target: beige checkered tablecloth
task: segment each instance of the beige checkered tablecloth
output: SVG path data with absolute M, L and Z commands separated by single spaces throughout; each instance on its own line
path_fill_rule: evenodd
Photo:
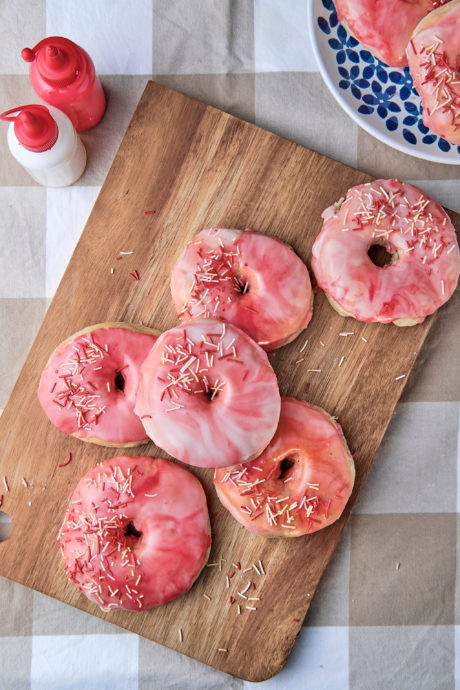
M 48 190 L 35 184 L 7 152 L 5 125 L 0 132 L 0 407 L 3 407 L 93 204 L 148 77 L 377 176 L 393 176 L 412 181 L 446 205 L 460 211 L 460 167 L 429 163 L 401 154 L 370 137 L 345 115 L 326 89 L 313 58 L 307 31 L 308 0 L 9 0 L 0 0 L 0 110 L 36 100 L 19 52 L 47 35 L 65 35 L 83 46 L 92 57 L 108 97 L 108 110 L 100 126 L 82 136 L 90 158 L 85 174 L 74 187 Z M 453 688 L 460 677 L 460 577 L 457 526 L 460 510 L 458 459 L 460 396 L 460 291 L 441 312 L 407 386 L 344 535 L 325 576 L 286 668 L 260 688 L 296 689 L 405 690 Z M 248 688 L 252 686 L 6 580 L 0 579 L 0 689 L 91 690 Z

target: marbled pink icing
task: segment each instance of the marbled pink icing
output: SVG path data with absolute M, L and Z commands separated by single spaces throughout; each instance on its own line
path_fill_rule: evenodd
M 213 228 L 202 230 L 187 244 L 179 261 L 173 269 L 171 283 L 172 296 L 179 318 L 183 321 L 193 318 L 216 318 L 233 324 L 248 334 L 266 350 L 271 350 L 291 340 L 308 325 L 312 315 L 312 298 L 310 278 L 306 266 L 290 247 L 278 239 L 250 231 Z
M 353 187 L 348 191 L 346 200 L 336 212 L 336 204 L 325 210 L 323 227 L 313 246 L 312 267 L 319 285 L 346 311 L 362 321 L 387 323 L 399 319 L 410 319 L 421 322 L 448 300 L 456 286 L 460 270 L 460 256 L 455 231 L 449 218 L 439 204 L 425 195 L 413 185 L 395 180 L 378 180 L 370 184 Z M 390 253 L 398 252 L 399 256 L 394 262 L 383 267 L 374 266 L 368 255 L 369 248 L 376 243 L 384 244 Z
M 65 569 L 69 578 L 86 596 L 103 610 L 121 609 L 139 611 L 166 604 L 188 591 L 206 562 L 211 541 L 206 497 L 199 481 L 188 470 L 168 460 L 145 457 L 115 457 L 91 469 L 79 482 L 74 492 L 59 535 Z M 126 532 L 130 524 L 141 536 Z
M 421 98 L 423 109 L 423 120 L 425 125 L 451 143 L 460 144 L 460 0 L 452 0 L 446 6 L 428 16 L 415 31 L 407 48 L 409 68 L 414 81 L 414 85 Z
M 276 430 L 280 411 L 280 397 L 276 377 L 262 348 L 235 326 L 210 319 L 191 321 L 162 333 L 142 366 L 135 411 L 143 421 L 147 433 L 155 443 L 173 456 L 188 464 L 203 467 L 222 467 L 242 462 L 261 452 L 269 442 Z
M 349 498 L 354 484 L 355 468 L 340 426 L 321 409 L 304 401 L 282 397 L 279 424 L 275 435 L 263 453 L 253 461 L 236 467 L 216 470 L 214 484 L 220 500 L 236 519 L 249 529 L 264 536 L 294 537 L 313 532 L 328 526 L 340 517 Z M 292 466 L 283 473 L 282 460 L 291 460 Z
M 131 443 L 147 439 L 142 423 L 134 413 L 134 405 L 139 379 L 140 367 L 156 340 L 157 336 L 121 327 L 100 328 L 75 338 L 71 342 L 62 344 L 56 348 L 41 376 L 38 395 L 41 406 L 52 423 L 64 432 L 88 440 L 97 439 L 101 442 L 118 443 Z M 124 390 L 117 389 L 116 379 L 120 371 L 124 379 Z
M 422 18 L 435 8 L 443 4 L 448 0 L 335 0 L 335 6 L 340 21 L 346 20 L 351 30 L 358 40 L 383 62 L 388 65 L 398 67 L 407 65 L 406 48 L 413 30 Z

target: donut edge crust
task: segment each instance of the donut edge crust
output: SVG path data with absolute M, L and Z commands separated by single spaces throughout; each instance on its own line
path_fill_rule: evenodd
M 349 317 L 353 318 L 361 323 L 382 323 L 382 325 L 388 325 L 381 322 L 368 322 L 360 321 L 351 313 L 344 310 L 329 294 L 329 293 L 323 290 L 331 306 L 340 316 L 345 317 Z M 409 327 L 418 325 L 419 323 L 407 317 L 406 318 L 402 318 L 389 322 L 399 327 Z
M 85 335 L 96 330 L 101 330 L 113 328 L 123 328 L 130 331 L 143 333 L 156 336 L 161 335 L 161 331 L 151 328 L 145 326 L 137 325 L 125 322 L 103 322 L 86 327 L 73 334 L 57 345 L 49 357 L 44 369 L 48 367 L 55 352 L 63 349 L 74 340 L 78 337 Z M 123 443 L 106 441 L 97 437 L 89 437 L 81 438 L 75 431 L 68 435 L 81 441 L 105 447 L 120 448 L 118 449 L 129 448 L 133 448 L 148 444 L 151 438 L 147 437 L 139 441 L 134 441 Z

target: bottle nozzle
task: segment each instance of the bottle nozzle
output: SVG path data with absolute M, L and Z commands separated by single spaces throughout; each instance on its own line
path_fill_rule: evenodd
M 27 62 L 33 62 L 35 59 L 35 53 L 32 49 L 28 48 L 24 48 L 21 52 L 21 55 L 23 59 Z

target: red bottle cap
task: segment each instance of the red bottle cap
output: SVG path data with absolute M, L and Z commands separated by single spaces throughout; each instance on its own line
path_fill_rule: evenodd
M 39 153 L 51 149 L 56 142 L 58 135 L 58 127 L 56 122 L 52 117 L 48 109 L 42 105 L 27 105 L 6 111 L 0 115 L 0 119 L 6 121 L 14 122 L 14 132 L 16 137 L 21 145 L 28 150 Z
M 24 60 L 28 62 L 36 61 L 36 67 L 42 79 L 50 85 L 58 88 L 66 86 L 73 82 L 78 75 L 83 61 L 80 58 L 80 47 L 68 39 L 54 36 L 46 38 L 41 41 L 32 49 L 28 48 L 24 48 L 21 53 Z

